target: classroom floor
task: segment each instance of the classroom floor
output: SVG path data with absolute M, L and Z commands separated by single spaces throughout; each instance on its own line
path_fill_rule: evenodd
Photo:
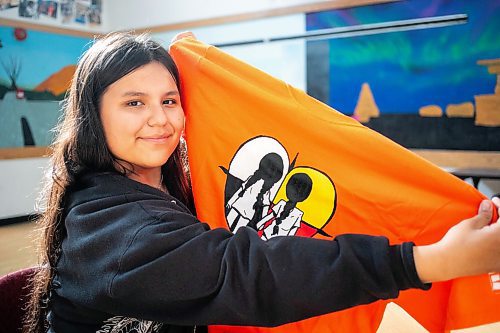
M 34 223 L 29 222 L 0 226 L 0 277 L 10 272 L 36 264 L 34 244 L 32 242 L 35 227 Z M 390 303 L 384 315 L 384 318 L 377 333 L 423 333 L 428 332 L 417 322 L 403 310 L 393 303 Z M 496 333 L 500 332 L 500 321 L 498 323 L 467 329 L 451 331 L 454 333 Z
M 0 226 L 0 277 L 10 272 L 36 264 L 35 249 L 34 245 L 32 241 L 34 233 L 34 228 L 35 224 L 31 222 L 26 222 L 22 223 L 18 223 L 2 226 Z

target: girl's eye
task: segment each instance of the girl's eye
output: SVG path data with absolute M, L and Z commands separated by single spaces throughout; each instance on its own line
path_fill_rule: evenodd
M 142 102 L 138 101 L 129 101 L 131 102 L 127 102 L 127 106 L 132 106 L 132 107 L 144 105 Z
M 176 104 L 176 101 L 173 99 L 166 99 L 168 100 L 164 100 L 163 103 L 165 105 L 172 105 Z

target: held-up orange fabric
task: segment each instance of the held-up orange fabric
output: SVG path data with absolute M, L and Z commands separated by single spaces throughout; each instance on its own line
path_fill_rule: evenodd
M 245 225 L 257 230 L 264 240 L 281 235 L 328 238 L 344 233 L 358 233 L 387 236 L 392 244 L 413 240 L 417 245 L 437 242 L 453 224 L 475 215 L 483 196 L 471 186 L 388 139 L 298 90 L 228 55 L 216 48 L 192 39 L 182 39 L 172 45 L 170 51 L 180 70 L 184 108 L 187 118 L 186 131 L 195 203 L 199 218 L 214 227 L 228 228 L 233 231 Z M 395 301 L 432 333 L 500 321 L 500 293 L 493 288 L 494 274 L 435 284 L 430 291 L 403 291 Z M 210 332 L 375 332 L 379 326 L 387 301 L 377 302 L 275 328 L 212 326 Z M 292 203 L 294 208 L 284 220 L 277 218 L 285 205 Z

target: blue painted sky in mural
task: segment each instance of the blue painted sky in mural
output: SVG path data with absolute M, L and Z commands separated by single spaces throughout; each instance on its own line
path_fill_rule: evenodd
M 3 46 L 0 50 L 0 60 L 7 64 L 10 62 L 10 57 L 18 58 L 22 66 L 18 80 L 18 86 L 27 89 L 32 89 L 65 66 L 76 64 L 81 54 L 88 48 L 89 38 L 75 37 L 29 30 L 27 38 L 23 41 L 17 41 L 14 37 L 13 28 L 9 27 L 0 27 L 0 38 Z M 1 66 L 0 68 L 0 83 L 7 85 L 10 84 L 7 74 Z
M 362 83 L 368 82 L 381 113 L 416 113 L 421 106 L 436 104 L 445 109 L 446 105 L 474 101 L 474 95 L 493 93 L 497 77 L 488 73 L 486 67 L 477 65 L 477 60 L 500 58 L 500 0 L 480 1 L 456 0 L 406 0 L 406 1 L 311 14 L 307 15 L 307 29 L 311 30 L 425 17 L 458 14 L 468 14 L 468 23 L 446 27 L 329 40 L 330 50 L 330 89 L 329 104 L 343 112 L 350 114 L 354 110 Z

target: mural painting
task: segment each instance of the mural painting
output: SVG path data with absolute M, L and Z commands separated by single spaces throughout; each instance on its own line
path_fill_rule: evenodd
M 454 149 L 467 150 L 500 151 L 500 91 L 499 87 L 500 61 L 500 1 L 475 2 L 464 0 L 449 1 L 443 0 L 408 0 L 399 2 L 308 14 L 306 19 L 308 31 L 340 27 L 459 14 L 467 14 L 467 23 L 441 27 L 367 35 L 307 42 L 308 93 L 320 99 L 338 110 L 355 118 L 369 127 L 380 132 L 408 148 Z
M 69 86 L 79 57 L 85 49 L 89 39 L 32 31 L 23 31 L 24 38 L 18 38 L 16 34 L 18 28 L 0 27 L 0 38 L 2 45 L 0 52 L 0 148 L 8 148 L 32 146 L 48 146 L 54 136 L 52 131 L 60 115 L 62 101 Z

